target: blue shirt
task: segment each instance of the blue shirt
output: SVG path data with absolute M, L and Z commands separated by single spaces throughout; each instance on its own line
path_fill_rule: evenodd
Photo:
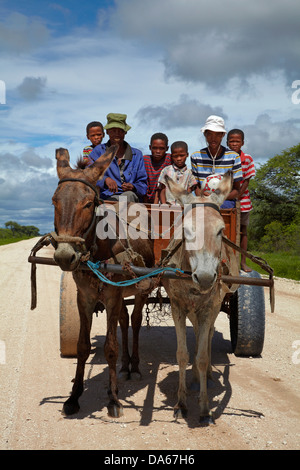
M 124 166 L 121 174 L 117 158 L 115 157 L 105 172 L 102 179 L 97 182 L 97 184 L 100 188 L 100 195 L 104 200 L 114 195 L 119 195 L 123 193 L 122 184 L 124 182 L 133 184 L 134 190 L 141 201 L 147 190 L 147 174 L 145 169 L 143 155 L 141 151 L 132 147 L 126 142 L 124 142 L 126 149 L 124 159 Z M 107 146 L 111 145 L 109 142 L 105 144 L 100 144 L 94 148 L 94 150 L 89 154 L 89 158 L 95 162 L 99 157 L 105 153 Z M 117 182 L 118 189 L 117 193 L 113 193 L 106 187 L 105 180 L 108 176 Z

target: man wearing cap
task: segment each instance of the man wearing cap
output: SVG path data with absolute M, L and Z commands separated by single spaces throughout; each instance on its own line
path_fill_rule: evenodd
M 109 142 L 96 146 L 89 156 L 91 163 L 97 160 L 101 155 L 105 153 L 107 147 L 117 144 L 118 148 L 116 156 L 109 167 L 104 174 L 104 178 L 96 183 L 100 188 L 100 192 L 101 198 L 115 200 L 121 195 L 127 197 L 127 202 L 137 202 L 142 200 L 147 191 L 147 175 L 144 164 L 143 156 L 141 151 L 130 146 L 124 139 L 127 132 L 131 128 L 126 122 L 127 114 L 111 113 L 107 115 L 107 123 L 104 127 L 109 137 Z
M 207 147 L 195 152 L 191 156 L 192 171 L 197 180 L 200 187 L 206 177 L 214 174 L 219 175 L 225 174 L 228 170 L 232 170 L 233 174 L 233 188 L 226 201 L 223 203 L 222 208 L 228 208 L 235 207 L 235 201 L 238 197 L 240 182 L 243 178 L 240 156 L 235 152 L 221 145 L 222 140 L 226 133 L 224 121 L 222 117 L 212 115 L 207 118 L 205 125 L 201 129 L 207 141 Z

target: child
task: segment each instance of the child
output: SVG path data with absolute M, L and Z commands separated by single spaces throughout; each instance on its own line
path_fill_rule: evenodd
M 232 190 L 224 202 L 221 207 L 226 209 L 235 207 L 235 202 L 238 197 L 240 188 L 240 182 L 243 178 L 241 162 L 240 156 L 235 152 L 227 148 L 222 145 L 222 140 L 226 134 L 225 123 L 223 117 L 212 115 L 207 118 L 205 123 L 201 130 L 207 142 L 207 147 L 203 148 L 199 151 L 194 152 L 191 156 L 191 163 L 192 171 L 200 187 L 205 179 L 207 177 L 211 175 L 224 175 L 228 170 L 232 170 L 233 174 L 233 185 Z
M 159 194 L 160 200 L 162 204 L 166 203 L 171 204 L 176 204 L 176 201 L 174 201 L 173 197 L 164 183 L 165 175 L 168 175 L 174 181 L 178 183 L 182 186 L 189 192 L 196 191 L 196 195 L 199 195 L 200 190 L 197 186 L 197 180 L 193 175 L 191 170 L 187 168 L 186 164 L 186 160 L 188 156 L 188 147 L 186 143 L 182 141 L 177 141 L 172 144 L 171 149 L 171 154 L 172 164 L 164 168 L 161 173 L 158 180 Z
M 247 250 L 247 227 L 249 223 L 249 212 L 253 209 L 248 188 L 249 182 L 251 177 L 255 176 L 255 169 L 253 160 L 251 156 L 243 152 L 241 148 L 244 144 L 244 134 L 242 130 L 238 129 L 234 129 L 229 132 L 227 138 L 227 144 L 229 148 L 239 154 L 241 159 L 243 178 L 240 189 L 239 196 L 241 207 L 241 238 L 240 245 L 242 249 Z M 241 269 L 246 272 L 252 272 L 251 268 L 246 265 L 246 256 L 242 254 L 241 257 Z
M 91 145 L 84 147 L 83 152 L 83 159 L 85 163 L 89 162 L 89 155 L 94 148 L 101 143 L 104 137 L 104 129 L 102 123 L 101 123 L 97 121 L 93 121 L 88 124 L 86 128 L 86 133 L 87 139 L 91 141 Z
M 151 138 L 149 148 L 151 152 L 151 155 L 144 155 L 144 161 L 145 167 L 147 174 L 147 193 L 144 199 L 144 202 L 149 203 L 153 203 L 157 204 L 159 201 L 157 185 L 159 176 L 163 168 L 171 164 L 171 155 L 167 152 L 168 148 L 168 138 L 165 134 L 161 133 L 154 133 Z

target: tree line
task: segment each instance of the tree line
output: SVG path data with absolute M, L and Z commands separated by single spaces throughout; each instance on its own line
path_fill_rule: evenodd
M 21 225 L 18 223 L 14 221 L 9 221 L 5 223 L 5 228 L 0 228 L 0 239 L 13 238 L 32 237 L 36 237 L 40 235 L 39 230 L 40 229 L 32 225 L 26 226 Z
M 256 176 L 250 180 L 249 188 L 253 207 L 250 217 L 248 244 L 249 251 L 270 252 L 274 252 L 279 251 L 292 253 L 296 255 L 300 255 L 300 143 L 284 151 L 280 154 L 270 158 L 267 162 L 256 169 Z

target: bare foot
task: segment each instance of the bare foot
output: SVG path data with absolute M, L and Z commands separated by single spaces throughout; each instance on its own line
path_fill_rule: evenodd
M 253 270 L 245 264 L 242 264 L 241 266 L 241 270 L 243 270 L 245 272 L 250 272 Z

